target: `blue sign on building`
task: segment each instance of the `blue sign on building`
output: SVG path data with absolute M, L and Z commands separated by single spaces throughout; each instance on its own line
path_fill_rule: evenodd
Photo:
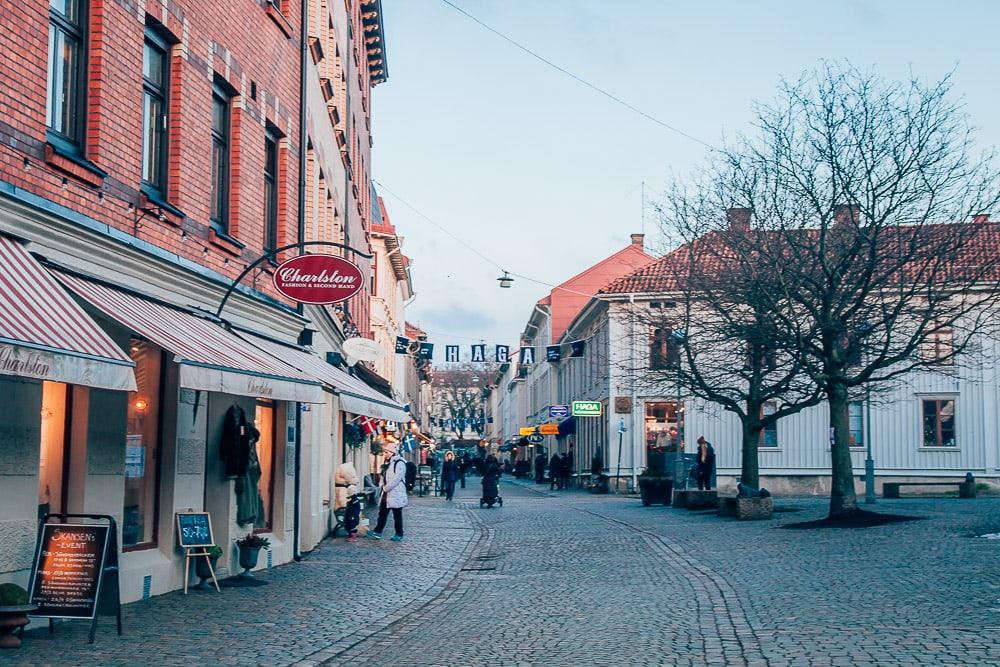
M 569 416 L 570 412 L 569 406 L 563 405 L 554 405 L 549 407 L 549 418 L 564 418 Z

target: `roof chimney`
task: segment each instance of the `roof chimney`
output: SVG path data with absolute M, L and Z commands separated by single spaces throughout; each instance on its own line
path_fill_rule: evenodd
M 858 208 L 854 206 L 845 204 L 840 204 L 833 207 L 834 225 L 839 226 L 849 222 L 857 225 L 859 214 Z
M 644 245 L 644 234 L 638 233 L 640 234 L 631 234 L 631 241 L 632 245 L 638 246 L 643 249 Z
M 989 213 L 980 213 L 978 214 L 974 214 L 972 219 L 973 223 L 982 224 L 980 223 L 985 223 L 989 222 Z
M 726 211 L 729 229 L 733 231 L 749 231 L 752 209 L 748 208 L 730 208 Z

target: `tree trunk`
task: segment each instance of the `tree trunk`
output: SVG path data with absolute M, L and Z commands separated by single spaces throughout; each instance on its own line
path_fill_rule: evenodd
M 849 402 L 847 389 L 845 385 L 837 383 L 830 386 L 827 392 L 830 414 L 830 425 L 833 430 L 833 440 L 831 448 L 831 492 L 829 517 L 833 518 L 849 516 L 859 511 L 856 498 L 853 467 L 850 453 Z
M 748 418 L 743 421 L 741 474 L 740 481 L 744 484 L 759 489 L 759 455 L 758 450 L 760 442 L 761 425 L 758 420 Z

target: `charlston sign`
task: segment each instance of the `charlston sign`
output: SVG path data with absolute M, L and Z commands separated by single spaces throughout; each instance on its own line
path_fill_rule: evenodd
M 286 260 L 275 269 L 273 277 L 275 288 L 282 294 L 292 300 L 307 304 L 322 305 L 343 302 L 358 294 L 364 286 L 364 278 L 359 267 L 344 258 L 327 254 L 304 254 Z

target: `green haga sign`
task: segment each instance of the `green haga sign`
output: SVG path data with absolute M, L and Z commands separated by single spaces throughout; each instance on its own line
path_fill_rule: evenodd
M 580 417 L 594 417 L 601 416 L 602 412 L 602 403 L 598 401 L 574 401 L 572 404 L 572 415 Z

